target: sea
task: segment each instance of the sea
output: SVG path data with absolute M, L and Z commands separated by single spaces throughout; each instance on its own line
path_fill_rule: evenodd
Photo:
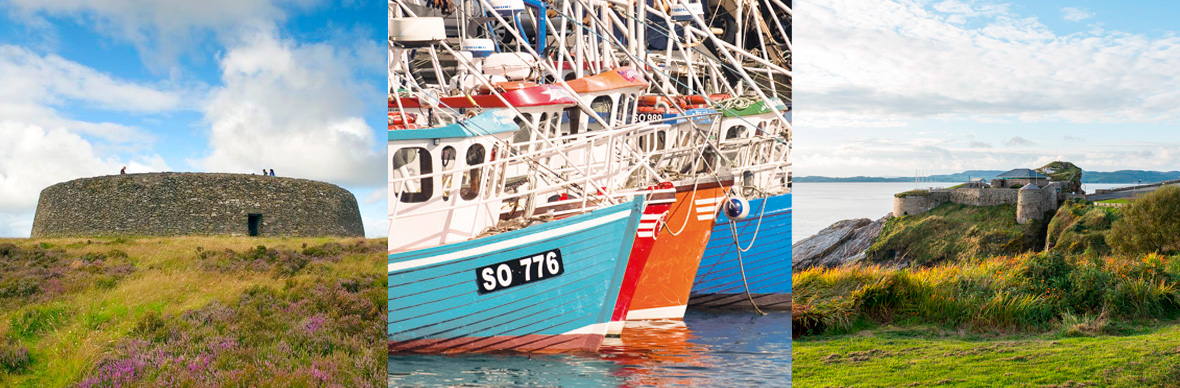
M 484 355 L 394 355 L 388 357 L 388 386 L 393 387 L 502 387 L 508 386 L 573 387 L 757 386 L 764 387 L 789 386 L 791 378 L 791 348 L 790 315 L 786 313 L 757 314 L 752 312 L 714 312 L 689 310 L 682 321 L 658 321 L 625 328 L 621 338 L 608 338 L 598 353 L 551 355 L 488 354 Z
M 942 188 L 955 186 L 963 182 L 870 182 L 826 183 L 803 183 L 797 182 L 792 184 L 793 214 L 793 241 L 798 242 L 841 220 L 860 218 L 878 219 L 892 212 L 893 194 L 919 188 Z M 1083 190 L 1090 193 L 1097 189 L 1106 189 L 1132 185 L 1128 184 L 1083 184 Z

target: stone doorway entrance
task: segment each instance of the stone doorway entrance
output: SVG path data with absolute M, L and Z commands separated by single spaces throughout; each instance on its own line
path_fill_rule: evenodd
M 262 214 L 248 214 L 248 228 L 249 236 L 254 237 L 259 236 Z

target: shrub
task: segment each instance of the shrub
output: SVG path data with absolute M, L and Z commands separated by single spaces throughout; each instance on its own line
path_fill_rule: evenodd
M 0 371 L 15 372 L 23 371 L 32 361 L 27 347 L 21 346 L 14 344 L 10 342 L 0 342 Z
M 1131 255 L 1155 252 L 1162 253 L 1180 253 L 1180 187 L 1171 185 L 1162 187 L 1142 197 L 1126 207 L 1120 220 L 1114 222 L 1110 234 L 1107 239 L 1109 244 L 1119 253 Z

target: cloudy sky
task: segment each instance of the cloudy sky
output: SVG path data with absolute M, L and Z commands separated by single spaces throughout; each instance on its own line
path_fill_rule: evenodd
M 972 169 L 1002 169 L 1039 166 L 1056 159 L 1072 161 L 1088 171 L 1110 171 L 1122 169 L 1180 170 L 1180 28 L 1180 4 L 1160 2 L 1058 1 L 1014 2 L 993 1 L 811 0 L 797 2 L 794 24 L 795 48 L 795 176 L 912 176 L 917 168 L 933 173 L 949 173 Z
M 368 234 L 374 236 L 387 234 L 382 129 L 385 76 L 385 3 L 346 0 L 342 3 L 323 0 L 0 0 L 0 167 L 0 236 L 29 236 L 39 191 L 48 185 L 76 178 L 118 173 L 125 164 L 129 172 L 186 171 L 249 173 L 272 167 L 277 175 L 326 181 L 343 186 L 356 194 Z

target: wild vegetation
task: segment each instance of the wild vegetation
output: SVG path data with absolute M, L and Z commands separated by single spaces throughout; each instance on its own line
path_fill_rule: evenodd
M 320 238 L 182 238 L 144 238 L 0 240 L 0 386 L 56 387 L 219 386 L 384 386 L 385 277 L 379 276 L 384 240 Z
M 962 261 L 915 269 L 895 269 L 878 266 L 858 266 L 828 269 L 817 268 L 793 273 L 794 329 L 798 334 L 838 333 L 854 331 L 860 327 L 884 324 L 909 325 L 934 325 L 948 329 L 984 333 L 1006 333 L 1050 330 L 1072 320 L 1090 321 L 1095 329 L 1086 332 L 1103 333 L 1107 329 L 1106 322 L 1177 318 L 1180 314 L 1180 257 L 1155 254 L 1127 257 L 1068 256 L 1052 253 L 1028 253 L 1021 255 Z
M 982 207 L 945 203 L 925 213 L 892 218 L 887 221 L 875 243 L 866 252 L 866 257 L 875 262 L 903 262 L 909 265 L 928 265 L 945 261 L 957 261 L 975 257 L 984 257 L 998 255 L 1011 255 L 1042 249 L 1044 238 L 1044 222 L 1037 220 L 1021 225 L 1015 221 L 1016 205 L 1005 205 Z
M 1077 254 L 1108 255 L 1113 251 L 1107 242 L 1107 238 L 1115 221 L 1121 218 L 1122 211 L 1118 208 L 1094 206 L 1082 200 L 1072 200 L 1062 204 L 1049 223 L 1046 235 L 1046 242 L 1045 246 L 1048 251 L 1065 254 Z
M 1112 224 L 1109 240 L 1110 245 L 1117 251 L 1124 254 L 1131 254 L 1147 252 L 1180 253 L 1180 187 L 1173 185 L 1162 187 L 1134 201 L 1126 210 L 1122 218 Z

